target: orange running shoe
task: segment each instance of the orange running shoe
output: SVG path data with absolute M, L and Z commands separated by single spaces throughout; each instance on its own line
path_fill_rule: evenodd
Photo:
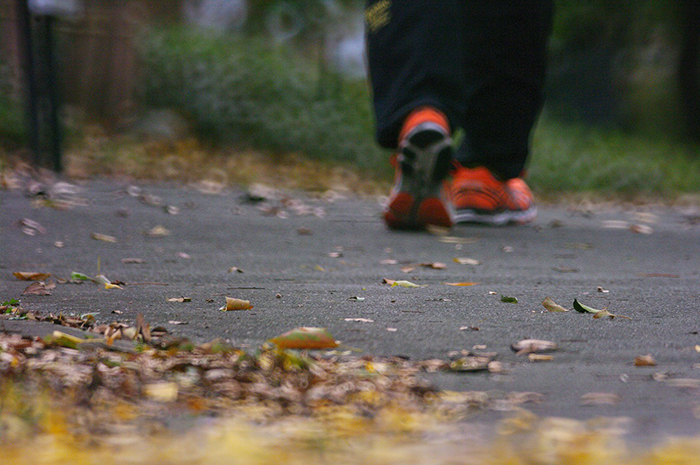
M 511 223 L 524 224 L 533 221 L 537 214 L 533 194 L 523 179 L 515 178 L 504 181 L 498 180 L 491 171 L 484 167 L 468 168 L 460 166 L 454 171 L 451 192 L 456 211 L 455 216 L 456 222 L 465 223 L 480 223 L 492 225 L 503 225 Z
M 391 160 L 396 169 L 395 181 L 383 216 L 388 227 L 394 229 L 422 229 L 430 225 L 450 227 L 454 224 L 454 210 L 449 199 L 449 188 L 444 181 L 448 175 L 452 166 L 453 151 L 447 120 L 443 114 L 431 108 L 424 108 L 416 111 L 407 118 L 400 140 L 399 153 Z

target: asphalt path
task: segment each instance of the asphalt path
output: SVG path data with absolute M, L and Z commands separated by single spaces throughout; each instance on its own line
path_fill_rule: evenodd
M 269 338 L 299 326 L 326 327 L 344 346 L 359 349 L 363 355 L 398 355 L 418 360 L 448 357 L 457 350 L 495 351 L 504 369 L 501 373 L 443 373 L 425 376 L 442 389 L 496 393 L 533 392 L 537 401 L 522 406 L 538 415 L 586 419 L 601 417 L 625 417 L 629 437 L 639 441 L 700 433 L 700 211 L 689 207 L 598 205 L 541 206 L 538 219 L 529 226 L 500 228 L 460 225 L 446 235 L 389 232 L 380 219 L 380 200 L 340 194 L 263 191 L 252 196 L 243 190 L 225 190 L 212 194 L 190 186 L 93 181 L 73 186 L 57 185 L 51 199 L 67 201 L 62 210 L 41 205 L 41 198 L 21 190 L 0 190 L 0 300 L 20 298 L 24 307 L 45 312 L 76 314 L 95 312 L 98 322 L 133 321 L 140 311 L 150 324 L 202 343 L 219 337 L 253 350 Z M 50 296 L 21 295 L 28 283 L 12 276 L 15 271 L 47 272 L 60 279 L 68 279 L 73 271 L 126 283 L 121 290 L 91 284 L 59 284 Z M 550 360 L 534 362 L 511 351 L 512 343 L 529 338 L 553 341 L 559 346 Z M 548 312 L 541 303 L 547 297 L 570 309 L 574 300 L 625 317 L 593 319 L 591 314 Z M 251 301 L 252 310 L 220 312 L 227 296 Z M 487 424 L 510 413 L 489 411 L 477 418 Z M 384 279 L 408 281 L 422 287 L 406 288 L 383 283 Z M 635 358 L 651 354 L 655 366 L 635 366 Z M 190 302 L 168 302 L 168 298 L 188 297 Z M 112 236 L 117 242 L 102 241 L 96 234 Z M 504 302 L 502 296 L 517 298 L 517 303 Z M 469 286 L 452 286 L 444 283 L 477 283 Z M 477 260 L 460 265 L 454 258 Z

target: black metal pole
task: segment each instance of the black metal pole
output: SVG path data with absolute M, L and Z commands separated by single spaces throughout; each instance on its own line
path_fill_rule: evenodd
M 28 0 L 17 0 L 18 24 L 20 50 L 21 52 L 26 86 L 25 93 L 27 104 L 27 115 L 30 137 L 30 148 L 33 153 L 34 163 L 37 165 L 41 163 L 41 149 L 39 120 L 37 98 L 37 87 L 35 67 L 34 47 L 32 37 L 32 31 L 31 16 L 28 5 Z
M 54 57 L 53 28 L 54 18 L 50 16 L 44 16 L 42 21 L 43 31 L 43 57 L 45 61 L 45 76 L 46 98 L 48 109 L 48 140 L 53 170 L 60 173 L 62 170 L 61 147 L 61 129 L 59 121 L 59 114 L 60 106 L 58 82 Z

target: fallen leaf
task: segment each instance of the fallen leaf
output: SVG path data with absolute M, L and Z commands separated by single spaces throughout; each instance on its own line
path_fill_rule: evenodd
M 171 320 L 167 323 L 174 325 L 185 325 L 189 324 L 186 322 L 173 320 Z
M 446 265 L 445 263 L 437 262 L 433 262 L 431 263 L 420 263 L 419 266 L 427 268 L 436 269 L 446 269 Z
M 478 238 L 469 238 L 450 236 L 443 236 L 439 238 L 440 242 L 452 244 L 470 244 L 478 242 Z
M 399 281 L 394 281 L 391 283 L 391 287 L 398 287 L 396 286 L 407 288 L 416 288 L 427 287 L 427 285 L 418 285 L 406 280 L 397 280 Z
M 598 286 L 597 289 L 598 292 L 603 293 L 609 293 L 610 291 L 603 288 L 604 287 Z
M 366 298 L 362 297 L 352 296 L 353 297 L 349 297 L 348 300 L 355 301 L 365 301 Z
M 619 402 L 620 398 L 617 394 L 612 393 L 600 392 L 590 392 L 592 393 L 587 393 L 581 396 L 580 400 L 580 404 L 585 406 L 600 405 L 613 405 Z
M 401 270 L 404 273 L 409 273 L 415 270 L 417 266 L 411 265 L 408 266 L 402 267 Z
M 157 383 L 151 383 L 143 386 L 145 396 L 152 400 L 165 403 L 177 401 L 178 396 L 178 385 L 174 382 L 161 382 Z
M 91 279 L 94 282 L 98 284 L 112 284 L 110 280 L 104 275 L 100 274 Z
M 248 310 L 253 308 L 253 307 L 248 300 L 242 300 L 242 299 L 226 297 L 226 305 L 220 308 L 221 311 L 229 311 Z
M 234 267 L 229 268 L 227 272 L 230 273 L 234 273 L 234 272 L 243 274 L 244 272 L 243 270 L 237 267 L 233 266 Z
M 51 290 L 46 285 L 44 282 L 38 281 L 39 282 L 34 282 L 29 285 L 22 293 L 22 295 L 34 295 L 47 296 L 52 294 Z
M 651 354 L 646 354 L 648 355 L 643 355 L 635 357 L 634 365 L 638 367 L 645 366 L 656 366 L 656 362 L 654 358 Z
M 338 343 L 325 328 L 309 327 L 299 327 L 268 340 L 279 348 L 284 349 L 304 349 L 309 350 L 330 349 L 338 347 Z
M 511 349 L 516 352 L 516 355 L 527 354 L 541 352 L 547 352 L 557 350 L 558 347 L 557 344 L 551 341 L 534 339 L 525 339 L 512 344 Z
M 554 360 L 554 357 L 550 355 L 546 355 L 533 353 L 529 353 L 528 356 L 529 361 L 532 362 L 550 361 Z
M 182 303 L 187 302 L 191 302 L 191 298 L 190 297 L 186 297 L 182 296 L 184 297 L 174 298 L 168 298 L 167 301 L 170 302 L 178 302 Z
M 92 234 L 91 232 L 91 238 L 101 241 L 111 243 L 116 243 L 117 239 L 113 236 L 93 232 Z
M 569 310 L 555 303 L 550 297 L 546 297 L 542 303 L 545 308 L 550 312 L 568 312 Z
M 112 289 L 118 289 L 122 290 L 124 289 L 120 286 L 116 284 L 108 283 L 104 283 L 105 287 L 105 289 L 109 290 Z
M 461 265 L 465 265 L 476 266 L 480 265 L 481 262 L 478 260 L 470 258 L 453 258 L 453 261 Z
M 613 314 L 606 310 L 604 310 L 594 315 L 593 316 L 594 319 L 599 319 L 607 317 L 610 319 L 620 318 L 621 319 L 633 319 L 630 317 L 626 316 L 617 314 Z
M 518 303 L 518 299 L 515 297 L 501 295 L 501 302 L 507 303 L 516 304 Z
M 82 273 L 76 272 L 71 272 L 71 275 L 70 280 L 73 281 L 91 281 L 92 279 L 88 276 Z
M 372 323 L 375 321 L 371 319 L 361 318 L 345 318 L 344 321 L 349 322 L 357 322 L 368 323 Z
M 141 264 L 145 262 L 145 260 L 138 258 L 124 258 L 120 261 L 124 264 Z
M 491 361 L 491 357 L 477 356 L 467 356 L 450 362 L 449 367 L 450 371 L 461 372 L 470 372 L 488 370 L 488 365 Z
M 593 308 L 580 303 L 576 298 L 573 303 L 573 309 L 580 313 L 585 313 L 596 314 L 602 312 L 603 310 Z
M 394 265 L 398 264 L 398 261 L 394 259 L 384 259 L 380 261 L 380 264 L 385 265 Z
M 398 328 L 388 327 L 385 329 L 389 332 L 396 332 Z
M 18 280 L 31 281 L 43 281 L 52 275 L 50 273 L 32 272 L 14 272 L 13 274 Z
M 150 237 L 163 237 L 168 236 L 170 235 L 170 231 L 161 225 L 159 225 L 154 227 L 146 232 L 146 235 Z
M 654 230 L 650 227 L 646 225 L 636 224 L 631 224 L 629 228 L 631 232 L 641 234 L 652 234 Z
M 59 345 L 63 347 L 71 348 L 76 349 L 78 344 L 86 341 L 87 340 L 59 331 L 53 331 L 52 335 L 50 339 L 52 343 Z
M 666 382 L 669 386 L 675 387 L 683 389 L 696 389 L 700 388 L 700 379 L 686 378 L 678 378 L 674 379 L 671 379 Z
M 478 282 L 445 282 L 444 285 L 455 286 L 471 286 L 479 284 Z
M 474 326 L 463 326 L 458 329 L 461 331 L 469 330 L 474 331 L 479 331 L 479 328 Z
M 37 222 L 28 218 L 24 218 L 18 221 L 19 224 L 22 228 L 22 232 L 28 235 L 33 236 L 37 233 L 44 234 L 46 233 L 46 229 Z
M 676 274 L 664 273 L 637 273 L 636 276 L 641 277 L 651 277 L 670 278 L 679 278 L 680 276 Z

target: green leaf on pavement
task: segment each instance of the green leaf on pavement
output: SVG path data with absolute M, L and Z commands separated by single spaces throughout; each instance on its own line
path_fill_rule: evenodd
M 72 272 L 71 275 L 71 281 L 91 281 L 90 277 L 82 273 L 76 272 Z
M 580 303 L 576 298 L 573 303 L 573 307 L 577 312 L 581 313 L 585 313 L 596 314 L 601 312 L 603 310 L 593 308 Z
M 507 303 L 517 304 L 518 303 L 518 299 L 515 297 L 501 295 L 501 301 Z

